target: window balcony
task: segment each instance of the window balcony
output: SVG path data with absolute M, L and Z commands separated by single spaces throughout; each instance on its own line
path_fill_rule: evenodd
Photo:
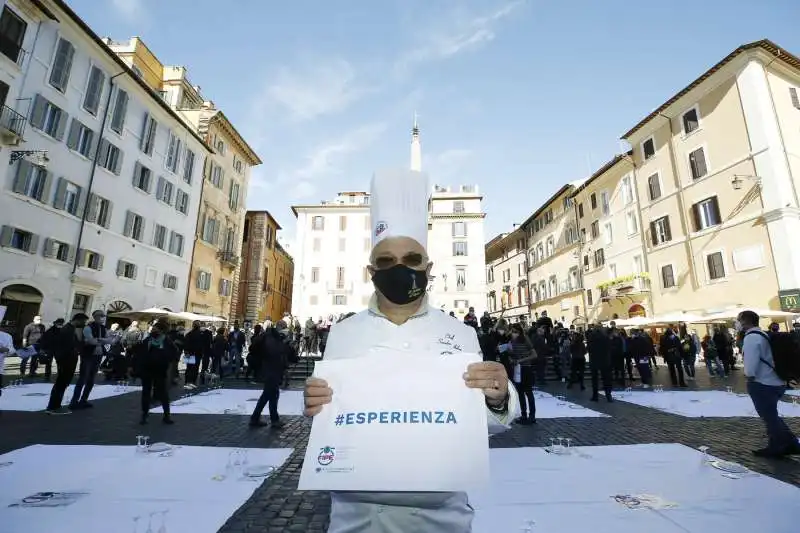
M 651 288 L 649 274 L 645 272 L 621 276 L 598 285 L 603 299 L 609 299 L 617 297 L 638 295 L 650 292 Z
M 220 262 L 234 267 L 238 265 L 239 261 L 239 257 L 235 251 L 227 250 L 221 250 L 217 252 L 217 256 Z
M 26 124 L 26 119 L 27 118 L 4 104 L 0 110 L 0 135 L 1 135 L 12 144 L 16 144 L 23 136 Z
M 350 283 L 326 283 L 326 289 L 328 294 L 335 295 L 344 295 L 353 294 L 354 290 L 354 285 L 351 281 Z
M 1 33 L 0 34 L 0 52 L 18 65 L 21 66 L 25 58 L 26 52 L 16 41 Z

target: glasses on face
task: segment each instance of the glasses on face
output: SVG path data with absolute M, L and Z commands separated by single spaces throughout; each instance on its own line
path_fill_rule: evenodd
M 390 268 L 398 264 L 402 264 L 411 268 L 417 268 L 421 266 L 426 262 L 426 258 L 421 254 L 412 252 L 405 255 L 399 259 L 392 255 L 388 254 L 384 254 L 380 255 L 374 259 L 374 265 L 377 269 L 381 270 Z

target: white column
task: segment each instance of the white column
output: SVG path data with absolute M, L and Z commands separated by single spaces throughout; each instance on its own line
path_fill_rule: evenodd
M 752 151 L 755 155 L 753 159 L 756 173 L 761 179 L 761 194 L 764 205 L 764 216 L 770 239 L 771 250 L 776 270 L 780 290 L 800 288 L 800 248 L 789 245 L 800 232 L 800 212 L 790 168 L 788 163 L 764 65 L 754 57 L 737 76 L 737 83 Z

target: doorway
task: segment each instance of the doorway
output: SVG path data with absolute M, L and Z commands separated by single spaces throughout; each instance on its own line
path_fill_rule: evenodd
M 0 305 L 6 307 L 6 311 L 2 323 L 12 335 L 15 345 L 21 345 L 21 339 L 25 326 L 32 322 L 34 317 L 40 314 L 41 304 L 43 300 L 43 296 L 40 291 L 28 285 L 20 284 L 12 284 L 4 288 L 0 294 Z

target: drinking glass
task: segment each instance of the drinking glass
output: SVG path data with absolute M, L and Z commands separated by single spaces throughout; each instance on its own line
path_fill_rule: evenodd
M 727 393 L 729 394 L 733 394 L 733 387 L 731 386 L 727 386 L 726 389 Z
M 148 442 L 150 437 L 148 436 L 143 436 L 143 451 L 147 451 L 147 450 L 149 446 Z
M 167 533 L 166 522 L 166 517 L 169 512 L 169 509 L 160 512 L 161 516 L 161 523 L 157 533 Z
M 571 444 L 572 438 L 566 438 L 567 447 L 568 449 L 571 448 Z
M 533 533 L 533 529 L 535 525 L 535 521 L 531 520 L 526 520 L 523 525 L 521 529 L 521 533 Z
M 133 533 L 137 533 L 138 531 L 138 525 L 139 521 L 141 518 L 140 516 L 136 516 L 132 518 L 133 524 L 134 526 Z
M 704 445 L 698 448 L 702 453 L 701 465 L 706 465 L 709 461 L 709 457 L 708 453 L 709 447 Z
M 153 529 L 152 522 L 153 516 L 157 513 L 153 512 L 152 512 L 150 513 L 149 514 L 148 525 L 146 530 L 145 533 L 155 533 Z
M 555 438 L 551 437 L 550 438 L 550 449 L 553 450 L 555 449 Z

